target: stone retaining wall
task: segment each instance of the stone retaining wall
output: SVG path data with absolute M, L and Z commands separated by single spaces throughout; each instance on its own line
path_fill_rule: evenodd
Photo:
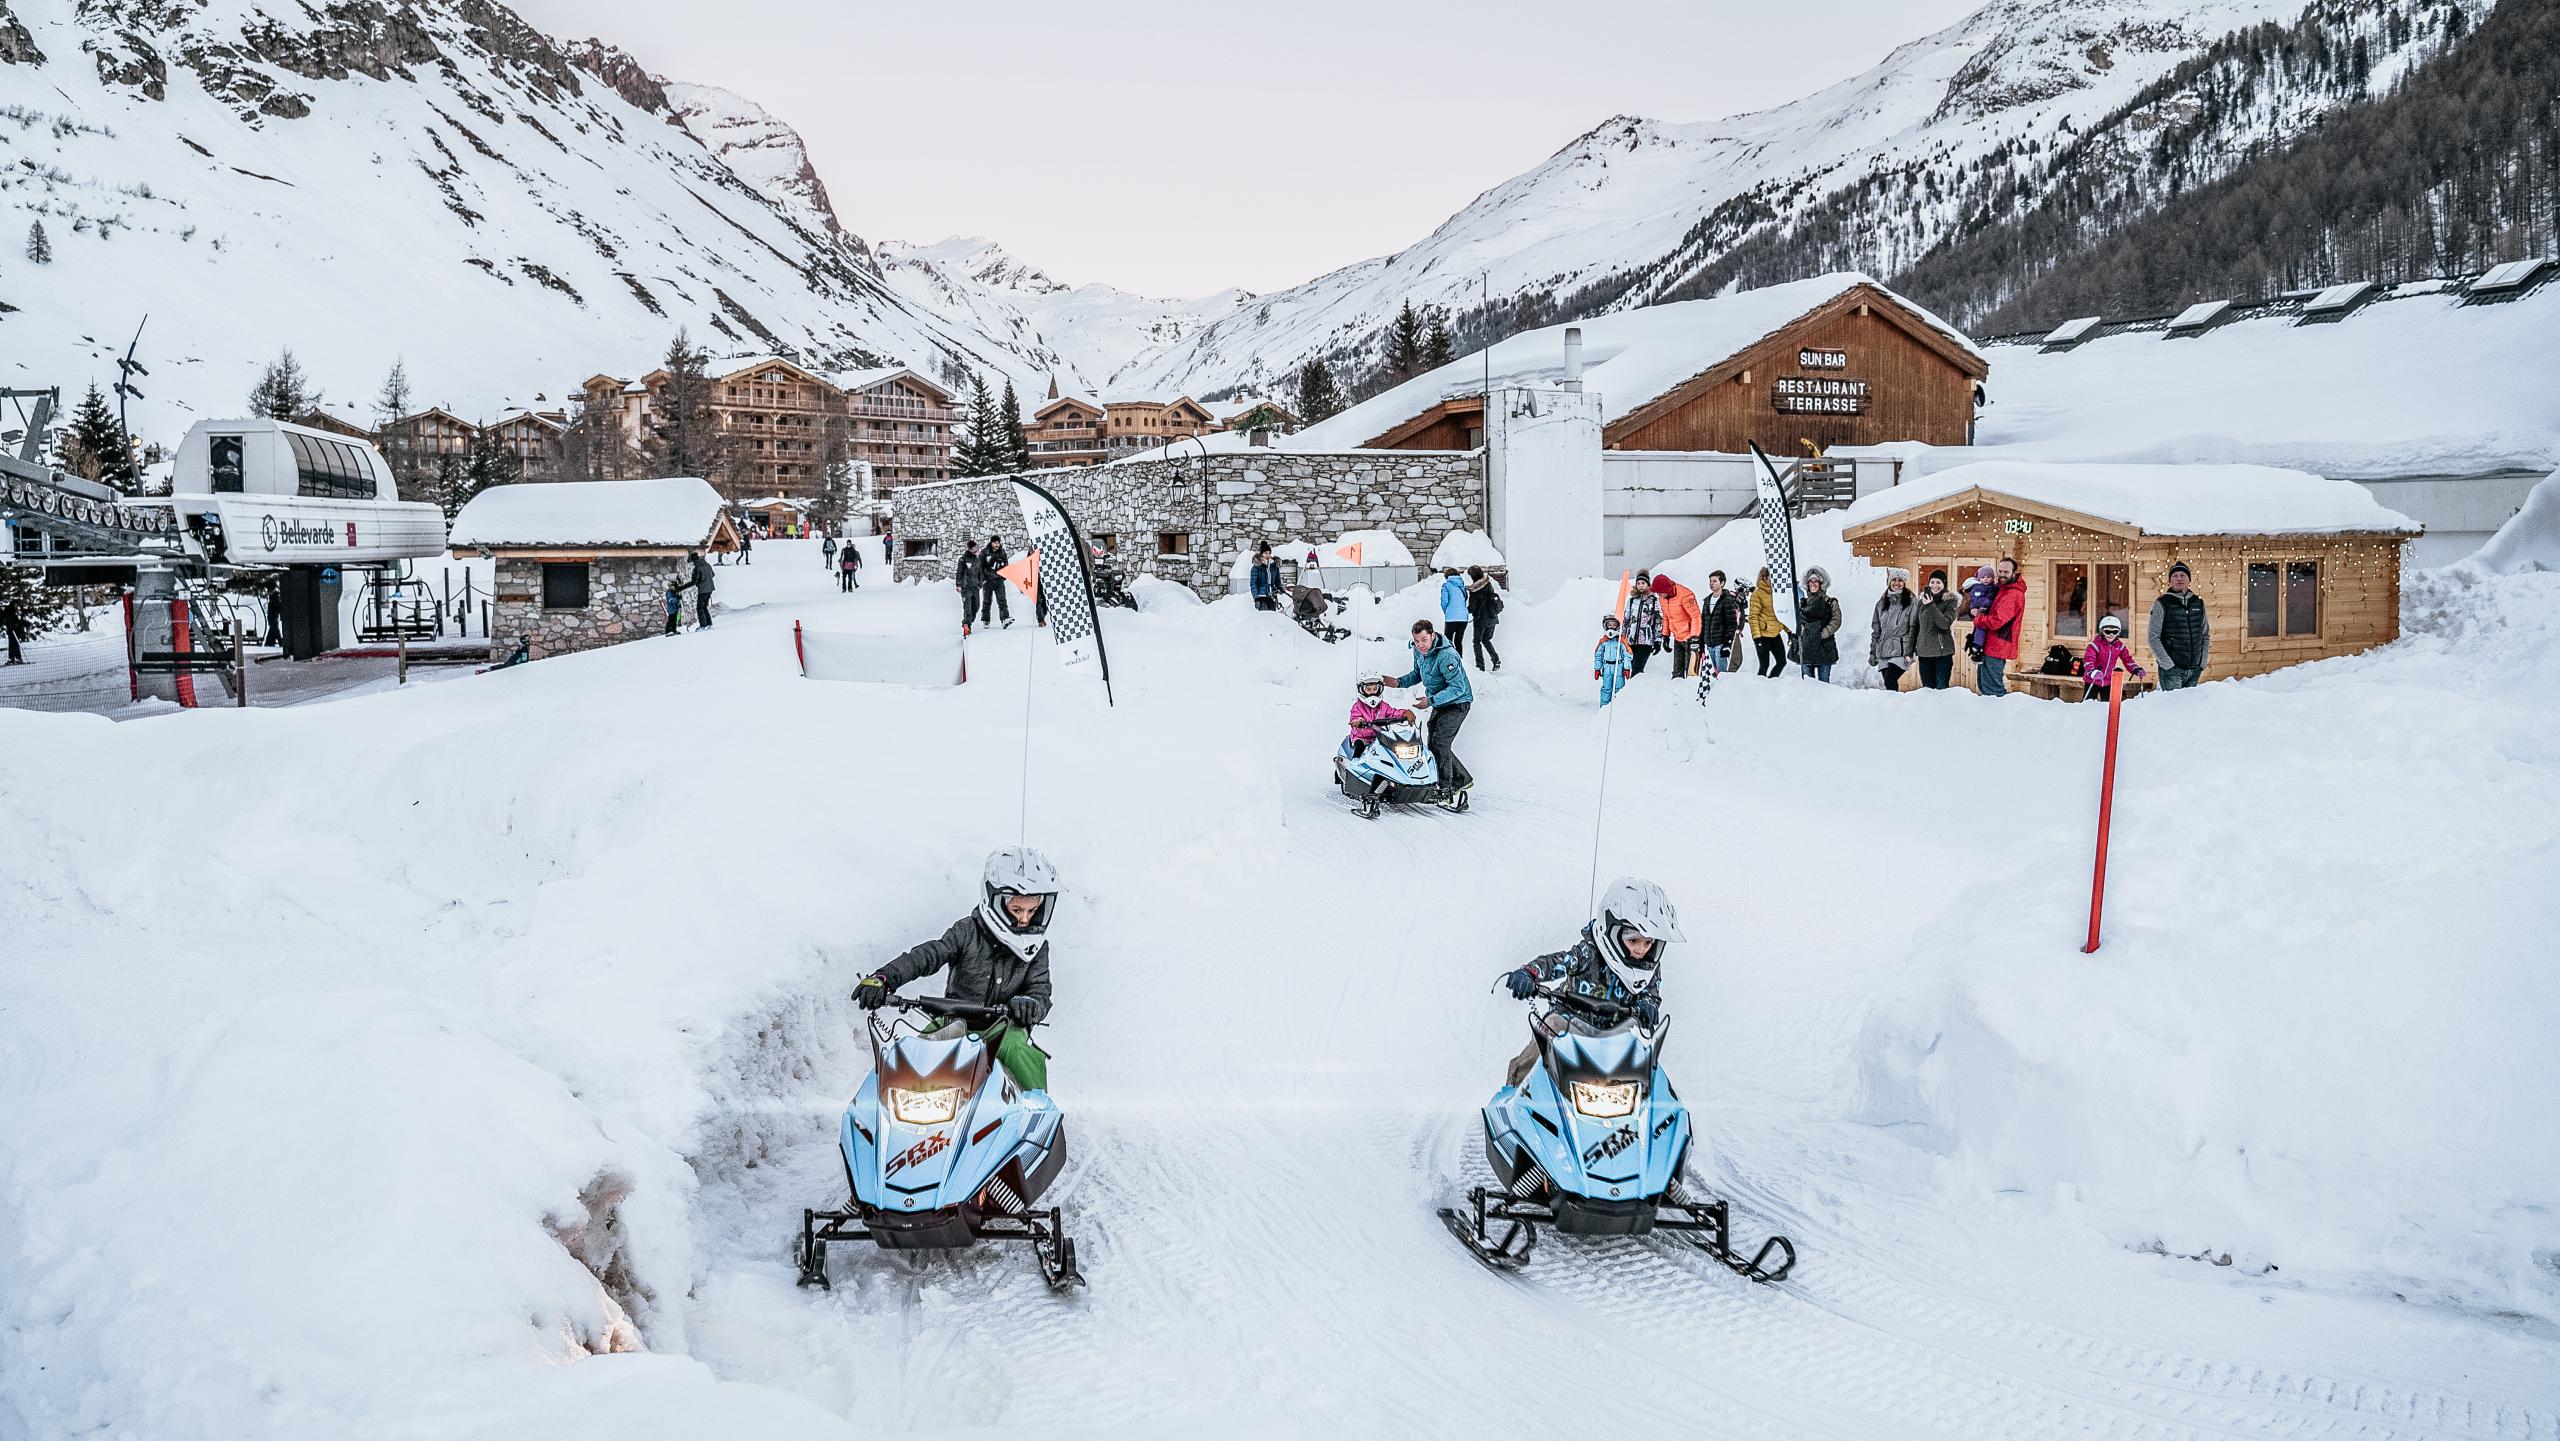
M 1233 556 L 1265 540 L 1299 539 L 1318 544 L 1351 530 L 1384 529 L 1396 534 L 1422 563 L 1452 529 L 1486 530 L 1481 452 L 1399 451 L 1297 452 L 1257 449 L 1031 472 L 1026 478 L 1057 495 L 1087 538 L 1109 537 L 1124 569 L 1187 585 L 1207 600 L 1226 594 Z M 893 493 L 898 579 L 948 580 L 966 539 L 1002 534 L 1012 555 L 1021 555 L 1026 539 L 1009 478 L 992 478 L 901 487 Z M 1160 534 L 1187 536 L 1190 555 L 1158 555 Z M 938 554 L 925 559 L 904 555 L 910 541 L 935 540 Z
M 603 553 L 589 561 L 589 605 L 581 610 L 549 610 L 542 606 L 542 561 L 503 555 L 496 558 L 491 622 L 493 655 L 502 658 L 513 652 L 518 636 L 529 637 L 529 657 L 537 659 L 663 634 L 665 588 L 690 576 L 690 566 L 683 556 L 637 556 Z M 688 590 L 683 600 L 688 625 L 695 612 L 695 599 Z

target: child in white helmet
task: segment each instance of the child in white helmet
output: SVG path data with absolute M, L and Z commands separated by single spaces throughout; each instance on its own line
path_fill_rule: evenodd
M 1381 672 L 1370 671 L 1360 674 L 1355 683 L 1355 699 L 1349 714 L 1349 733 L 1337 753 L 1345 764 L 1354 759 L 1377 738 L 1378 728 L 1389 723 L 1413 720 L 1413 713 L 1394 704 L 1385 697 L 1386 679 Z
M 1035 848 L 1007 848 L 992 853 L 982 869 L 981 903 L 940 935 L 897 956 L 858 984 L 853 997 L 864 1010 L 876 1010 L 902 985 L 947 969 L 944 999 L 1002 1008 L 1006 1017 L 980 1033 L 1014 1082 L 1025 1090 L 1046 1090 L 1046 1055 L 1030 1038 L 1030 1029 L 1044 1020 L 1051 1006 L 1047 935 L 1062 891 L 1054 865 Z
M 1539 957 L 1501 977 L 1514 998 L 1527 1000 L 1542 990 L 1564 990 L 1589 998 L 1629 1005 L 1637 1022 L 1648 1029 L 1660 1025 L 1659 976 L 1668 943 L 1683 940 L 1675 908 L 1659 886 L 1640 878 L 1621 877 L 1609 885 L 1596 912 L 1571 947 Z M 1508 1084 L 1519 1085 L 1537 1060 L 1538 1046 L 1535 1040 L 1511 1064 Z M 1558 1034 L 1566 1023 L 1561 1013 L 1551 1012 L 1538 1023 L 1547 1036 Z
M 2114 669 L 2121 667 L 2135 680 L 2144 677 L 2146 671 L 2133 660 L 2132 653 L 2123 640 L 2123 621 L 2110 613 L 2099 621 L 2098 634 L 2089 641 L 2082 652 L 2081 671 L 2085 685 L 2084 699 L 2104 699 L 2108 693 L 2109 679 Z

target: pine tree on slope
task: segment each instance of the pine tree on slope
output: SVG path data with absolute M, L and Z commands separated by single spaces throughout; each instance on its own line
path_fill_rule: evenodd
M 1297 412 L 1303 424 L 1313 425 L 1338 413 L 1344 408 L 1343 398 L 1331 371 L 1321 359 L 1310 359 L 1303 364 L 1297 378 Z
M 25 247 L 25 256 L 30 262 L 38 264 L 49 264 L 53 257 L 48 235 L 40 221 L 31 223 Z
M 1450 362 L 1453 357 L 1453 339 L 1441 320 L 1434 319 L 1424 341 L 1421 365 L 1424 370 L 1435 369 Z
M 249 403 L 252 415 L 277 420 L 290 421 L 316 407 L 321 401 L 291 350 L 285 347 L 276 360 L 267 365 L 250 393 Z
M 982 376 L 972 374 L 970 381 L 970 397 L 966 435 L 956 456 L 956 474 L 965 477 L 980 477 L 998 473 L 1003 460 L 1002 421 Z
M 1401 382 L 1420 372 L 1423 353 L 1423 334 L 1421 321 L 1408 300 L 1402 307 L 1389 332 L 1385 366 L 1394 381 Z
M 1017 474 L 1030 469 L 1030 452 L 1020 403 L 1009 375 L 1005 382 L 1001 404 L 1005 455 L 1002 469 L 1006 473 Z
M 57 463 L 65 470 L 120 489 L 129 489 L 137 477 L 138 468 L 122 426 L 107 405 L 103 394 L 92 382 L 57 442 Z

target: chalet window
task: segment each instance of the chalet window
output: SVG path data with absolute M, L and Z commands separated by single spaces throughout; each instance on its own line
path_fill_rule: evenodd
M 1117 533 L 1093 533 L 1092 542 L 1105 554 L 1117 553 Z
M 590 566 L 584 562 L 544 562 L 542 566 L 542 607 L 547 610 L 585 610 L 589 603 Z
M 2087 638 L 2096 619 L 2110 614 L 2130 625 L 2130 567 L 2123 565 L 2058 562 L 2053 565 L 2053 637 Z
M 938 554 L 938 538 L 910 538 L 902 541 L 902 553 L 905 558 L 935 558 Z
M 2253 561 L 2247 567 L 2246 634 L 2251 638 L 2316 637 L 2320 634 L 2319 597 L 2319 563 L 2315 560 Z
M 1191 535 L 1185 532 L 1158 532 L 1156 538 L 1156 554 L 1163 557 L 1188 556 L 1191 552 Z

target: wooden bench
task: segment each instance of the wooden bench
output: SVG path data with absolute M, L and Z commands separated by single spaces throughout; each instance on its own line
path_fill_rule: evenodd
M 2021 673 L 2013 670 L 2004 678 L 2008 689 L 2046 697 L 2056 697 L 2068 703 L 2078 703 L 2086 697 L 2086 683 L 2079 674 L 2051 675 L 2038 672 Z M 2129 699 L 2153 688 L 2153 682 L 2126 677 L 2121 683 L 2124 695 Z

